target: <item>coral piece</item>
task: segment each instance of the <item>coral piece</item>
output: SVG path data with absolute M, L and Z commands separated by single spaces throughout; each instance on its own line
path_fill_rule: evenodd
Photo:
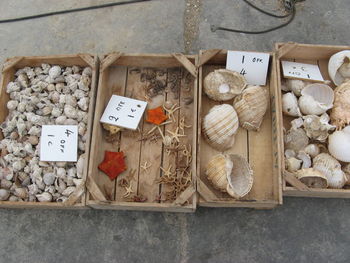
M 334 101 L 334 105 L 330 113 L 331 123 L 336 126 L 338 130 L 342 128 L 346 125 L 350 124 L 350 82 L 345 82 L 334 90 L 335 97 Z
M 108 175 L 111 180 L 113 180 L 118 177 L 118 175 L 125 171 L 127 169 L 124 158 L 124 153 L 122 152 L 115 152 L 105 151 L 105 156 L 103 162 L 99 164 L 98 168 L 107 175 Z
M 159 125 L 164 122 L 164 121 L 168 119 L 168 116 L 166 115 L 162 106 L 159 106 L 159 107 L 152 109 L 148 110 L 147 113 L 147 117 L 146 121 L 153 124 Z

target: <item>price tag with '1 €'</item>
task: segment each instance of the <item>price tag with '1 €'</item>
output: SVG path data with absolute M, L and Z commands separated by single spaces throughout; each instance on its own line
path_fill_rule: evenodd
M 266 53 L 247 52 L 239 51 L 228 51 L 227 58 L 226 69 L 238 72 L 239 73 L 244 76 L 248 84 L 253 85 L 266 85 L 267 74 L 268 70 L 270 54 Z
M 323 82 L 324 80 L 321 73 L 319 68 L 318 65 L 309 64 L 294 62 L 286 61 L 282 61 L 282 64 L 283 74 L 285 78 L 289 78 L 307 80 L 312 80 L 320 82 Z
M 116 95 L 112 95 L 112 96 L 100 120 L 101 123 L 105 123 L 125 128 L 129 129 L 136 130 L 147 105 L 147 102 L 133 99 Z
M 77 161 L 78 141 L 78 125 L 43 125 L 42 128 L 40 142 L 40 161 L 58 161 L 75 162 Z

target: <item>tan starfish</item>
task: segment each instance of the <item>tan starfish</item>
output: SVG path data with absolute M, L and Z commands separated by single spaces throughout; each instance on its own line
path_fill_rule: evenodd
M 185 128 L 190 128 L 193 126 L 191 125 L 186 125 L 185 122 L 185 117 L 181 117 L 183 118 L 180 118 L 179 127 L 182 135 L 185 135 Z
M 165 122 L 164 122 L 158 125 L 156 125 L 151 129 L 147 132 L 147 135 L 151 134 L 153 131 L 161 126 L 162 126 L 172 123 L 172 120 L 170 120 Z
M 175 131 L 176 132 L 174 132 L 167 130 L 169 134 L 170 133 L 171 134 L 173 139 L 174 139 L 178 142 L 180 142 L 179 136 L 180 137 L 184 137 L 187 135 L 183 134 L 179 134 L 179 127 L 177 127 Z
M 187 166 L 189 165 L 192 160 L 191 147 L 190 143 L 189 145 L 189 149 L 188 150 L 186 145 L 184 145 L 184 150 L 182 151 L 182 155 L 186 157 L 186 162 Z
M 143 165 L 139 166 L 147 173 L 149 168 L 153 165 L 152 164 L 147 162 L 146 160 L 145 163 Z
M 163 109 L 164 109 L 171 120 L 176 121 L 174 113 L 182 107 L 180 106 L 176 107 L 177 103 L 175 103 L 169 110 L 165 105 L 164 103 L 163 105 Z
M 125 193 L 123 196 L 124 198 L 128 197 L 134 192 L 131 185 L 130 186 L 126 186 L 125 189 L 126 192 Z

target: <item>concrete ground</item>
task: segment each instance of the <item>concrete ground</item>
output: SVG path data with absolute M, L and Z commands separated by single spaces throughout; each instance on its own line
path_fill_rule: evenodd
M 348 232 L 350 224 L 350 200 L 335 199 L 285 198 L 283 206 L 268 211 L 245 209 L 219 209 L 199 208 L 195 214 L 181 214 L 92 210 L 74 211 L 22 210 L 0 209 L 0 262 L 288 262 L 350 262 L 350 236 Z M 254 30 L 269 27 L 280 22 L 253 11 L 241 0 L 153 0 L 152 2 L 65 15 L 9 24 L 0 24 L 0 59 L 1 63 L 8 57 L 20 55 L 41 55 L 86 52 L 101 54 L 113 51 L 138 52 L 180 52 L 197 53 L 199 49 L 217 48 L 268 51 L 272 49 L 275 42 L 288 41 L 341 45 L 350 43 L 350 12 L 348 0 L 329 1 L 309 0 L 298 6 L 296 19 L 290 26 L 274 32 L 261 35 L 248 35 L 223 32 L 212 33 L 209 28 L 211 24 Z M 1 18 L 14 17 L 93 4 L 111 2 L 99 0 L 68 0 L 56 1 L 34 0 L 2 0 L 0 4 Z M 280 7 L 279 0 L 256 0 L 257 5 L 277 11 Z

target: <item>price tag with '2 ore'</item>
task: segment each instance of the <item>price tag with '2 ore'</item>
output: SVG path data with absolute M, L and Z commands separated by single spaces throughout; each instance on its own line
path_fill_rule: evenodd
M 238 72 L 239 73 L 244 76 L 248 84 L 253 85 L 266 85 L 266 81 L 269 63 L 270 54 L 266 53 L 247 52 L 241 51 L 228 51 L 227 58 L 226 69 Z
M 78 141 L 78 125 L 43 125 L 41 134 L 40 143 L 40 161 L 58 161 L 75 162 L 77 161 Z
M 112 95 L 112 96 L 99 122 L 117 126 L 122 127 L 127 129 L 136 130 L 147 105 L 147 102 L 133 99 L 116 95 Z

